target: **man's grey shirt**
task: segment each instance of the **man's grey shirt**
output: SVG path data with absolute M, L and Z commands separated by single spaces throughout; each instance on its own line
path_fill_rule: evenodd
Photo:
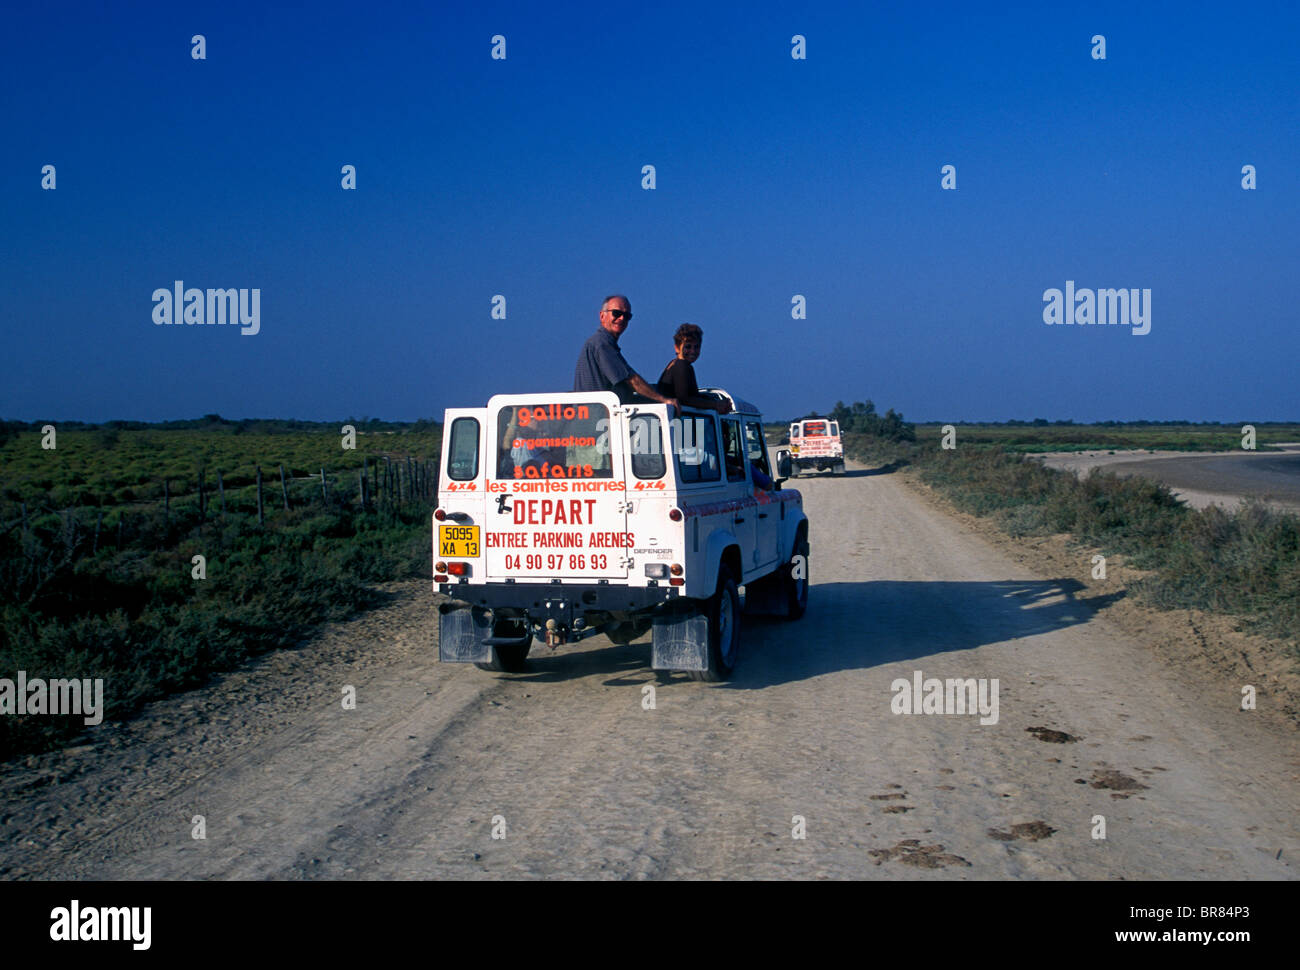
M 613 334 L 600 327 L 584 344 L 576 364 L 573 391 L 578 392 L 612 390 L 620 394 L 620 399 L 631 390 L 626 388 L 620 390 L 616 387 L 635 373 L 623 357 Z

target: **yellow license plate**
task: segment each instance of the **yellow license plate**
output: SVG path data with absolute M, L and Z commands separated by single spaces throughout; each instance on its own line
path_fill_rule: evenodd
M 473 558 L 480 556 L 480 526 L 456 526 L 440 525 L 439 530 L 439 558 Z

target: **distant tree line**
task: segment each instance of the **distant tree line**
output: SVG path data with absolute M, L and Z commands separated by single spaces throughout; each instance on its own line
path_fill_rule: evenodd
M 301 432 L 322 432 L 337 433 L 344 424 L 353 425 L 359 432 L 404 431 L 422 432 L 438 429 L 442 424 L 429 417 L 412 422 L 383 421 L 377 418 L 348 418 L 342 421 L 312 421 L 293 419 L 249 419 L 231 420 L 214 413 L 198 418 L 150 422 L 126 420 L 112 420 L 100 423 L 49 419 L 29 422 L 0 420 L 0 444 L 19 434 L 40 431 L 45 424 L 54 424 L 59 430 L 100 431 L 110 438 L 113 431 L 134 430 L 198 430 L 236 434 L 252 433 L 267 434 Z
M 870 400 L 847 405 L 839 400 L 829 414 L 830 419 L 838 422 L 841 432 L 859 433 L 890 441 L 916 441 L 915 425 L 905 422 L 903 415 L 891 408 L 882 416 L 876 413 L 875 404 Z
M 1036 418 L 1031 420 L 1011 419 L 1004 421 L 969 421 L 963 420 L 939 422 L 922 422 L 922 424 L 937 424 L 950 423 L 958 426 L 969 425 L 995 427 L 1025 427 L 1072 426 L 1093 428 L 1190 427 L 1238 428 L 1243 424 L 1250 423 L 1259 428 L 1272 427 L 1288 427 L 1291 423 L 1248 420 L 1234 422 L 1171 420 L 1143 420 L 1121 421 L 1111 420 L 1092 422 L 1076 422 L 1072 419 L 1060 419 L 1053 421 L 1043 418 Z

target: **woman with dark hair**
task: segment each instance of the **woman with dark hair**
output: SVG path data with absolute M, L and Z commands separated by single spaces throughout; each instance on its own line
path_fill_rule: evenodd
M 702 342 L 702 329 L 696 325 L 684 322 L 673 335 L 676 355 L 663 371 L 656 386 L 659 393 L 676 400 L 682 406 L 716 411 L 721 414 L 728 414 L 732 409 L 728 402 L 705 397 L 700 394 L 692 365 L 700 357 Z

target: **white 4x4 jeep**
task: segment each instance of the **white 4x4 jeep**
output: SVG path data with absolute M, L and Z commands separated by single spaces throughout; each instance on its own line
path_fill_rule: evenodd
M 665 404 L 622 404 L 612 392 L 495 395 L 486 408 L 446 410 L 437 508 L 433 516 L 434 589 L 452 598 L 440 605 L 440 660 L 473 663 L 490 670 L 521 671 L 534 639 L 552 648 L 601 633 L 623 645 L 652 630 L 654 669 L 687 671 L 700 680 L 725 680 L 739 660 L 740 587 L 745 587 L 745 610 L 799 618 L 805 610 L 808 591 L 808 524 L 798 491 L 758 487 L 756 477 L 772 478 L 759 411 L 718 389 L 701 392 L 731 402 L 731 415 L 681 408 L 670 417 Z
M 832 475 L 845 473 L 843 444 L 838 423 L 827 418 L 809 418 L 793 422 L 789 429 L 789 453 L 791 464 L 791 477 L 798 477 L 801 471 L 831 469 Z M 781 461 L 786 452 L 780 452 L 777 460 Z

